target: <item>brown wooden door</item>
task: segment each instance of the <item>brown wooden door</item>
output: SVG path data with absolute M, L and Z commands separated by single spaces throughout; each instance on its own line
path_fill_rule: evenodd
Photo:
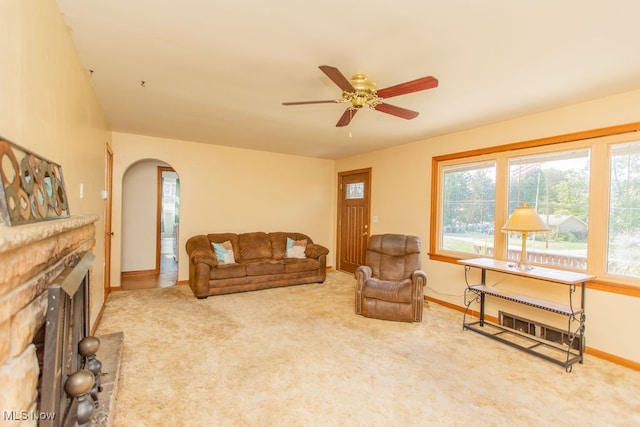
M 354 273 L 357 267 L 363 264 L 365 256 L 369 232 L 369 225 L 371 168 L 339 173 L 338 237 L 337 269 L 348 272 Z
M 113 234 L 112 227 L 112 187 L 113 165 L 113 152 L 107 142 L 105 152 L 105 186 L 104 213 L 105 222 L 104 227 L 105 234 L 104 241 L 104 270 L 103 274 L 104 278 L 104 292 L 105 298 L 109 294 L 111 287 L 111 281 L 110 277 L 111 269 L 111 246 Z

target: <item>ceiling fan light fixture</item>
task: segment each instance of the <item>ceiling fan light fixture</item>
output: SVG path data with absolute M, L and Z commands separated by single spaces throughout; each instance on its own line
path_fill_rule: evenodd
M 357 74 L 352 77 L 350 81 L 354 89 L 358 92 L 363 92 L 375 95 L 377 89 L 377 85 L 373 81 L 369 80 L 365 74 Z
M 352 108 L 359 109 L 366 105 L 373 109 L 382 102 L 382 99 L 377 96 L 377 86 L 374 81 L 369 80 L 367 76 L 363 74 L 357 74 L 351 77 L 350 82 L 354 90 L 353 92 L 347 91 L 343 91 L 341 102 L 347 102 L 352 104 Z

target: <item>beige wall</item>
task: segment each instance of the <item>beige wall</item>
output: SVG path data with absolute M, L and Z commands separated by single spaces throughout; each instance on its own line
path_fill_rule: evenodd
M 423 242 L 423 266 L 429 277 L 426 295 L 462 306 L 465 283 L 462 267 L 448 263 L 431 261 L 426 253 L 429 245 L 431 162 L 433 156 L 479 148 L 640 121 L 640 90 L 623 94 L 488 126 L 450 134 L 390 149 L 339 160 L 335 163 L 337 172 L 368 167 L 372 167 L 372 216 L 378 216 L 378 223 L 372 223 L 371 233 L 401 232 L 420 236 Z M 640 310 L 640 298 L 589 290 L 586 299 L 587 313 L 586 346 L 640 363 L 640 342 L 629 338 L 629 328 L 635 323 L 636 315 Z M 498 305 L 491 305 L 489 314 L 497 315 Z
M 335 182 L 333 161 L 278 154 L 116 132 L 113 136 L 114 157 L 113 224 L 115 233 L 113 245 L 112 286 L 119 286 L 123 252 L 121 238 L 124 227 L 122 187 L 124 173 L 136 162 L 147 159 L 165 162 L 175 170 L 180 180 L 180 223 L 178 244 L 179 280 L 188 280 L 188 266 L 184 247 L 187 239 L 194 235 L 214 232 L 295 231 L 307 234 L 315 241 L 330 248 L 328 264 L 333 265 L 335 217 Z
M 71 214 L 99 214 L 100 220 L 96 223 L 97 237 L 91 294 L 92 324 L 96 318 L 104 300 L 103 283 L 103 201 L 100 194 L 104 187 L 104 161 L 105 144 L 110 141 L 111 135 L 85 70 L 80 61 L 65 24 L 54 0 L 25 0 L 15 1 L 1 0 L 0 5 L 0 57 L 2 61 L 0 68 L 0 135 L 62 166 Z M 80 184 L 84 184 L 84 198 L 80 198 Z

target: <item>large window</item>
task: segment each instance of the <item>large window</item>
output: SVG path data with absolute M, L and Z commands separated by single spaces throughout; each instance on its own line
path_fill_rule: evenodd
M 529 233 L 525 242 L 529 263 L 583 271 L 597 275 L 599 280 L 625 285 L 640 286 L 640 198 L 640 138 L 635 131 L 639 124 L 628 125 L 573 134 L 442 156 L 433 159 L 433 211 L 431 229 L 430 254 L 432 258 L 446 261 L 477 256 L 494 257 L 498 259 L 518 259 L 522 243 L 519 233 L 502 233 L 501 228 L 516 208 L 524 204 L 534 207 L 550 230 L 546 233 Z
M 607 271 L 612 274 L 635 277 L 640 277 L 640 142 L 622 144 L 611 145 L 610 163 L 609 220 L 607 258 Z

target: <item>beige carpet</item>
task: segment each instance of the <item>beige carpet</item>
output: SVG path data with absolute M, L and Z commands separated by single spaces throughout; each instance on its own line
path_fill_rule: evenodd
M 565 373 L 563 368 L 461 328 L 462 313 L 431 303 L 425 305 L 422 324 L 397 323 L 364 318 L 354 314 L 353 299 L 355 282 L 351 275 L 331 270 L 325 283 L 218 296 L 198 301 L 187 286 L 160 289 L 116 292 L 110 295 L 97 335 L 124 331 L 124 349 L 116 405 L 115 426 L 413 426 L 454 425 L 493 426 L 504 425 L 623 426 L 640 425 L 640 373 L 587 355 L 584 365 L 576 364 L 572 373 Z

